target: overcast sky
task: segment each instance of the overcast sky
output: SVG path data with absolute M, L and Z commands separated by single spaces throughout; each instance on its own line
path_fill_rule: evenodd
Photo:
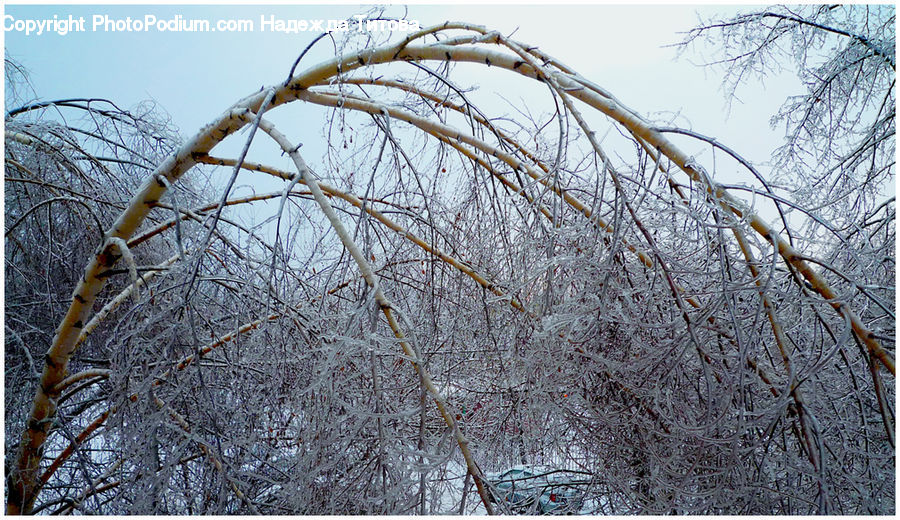
M 346 19 L 369 8 L 361 5 L 232 6 L 7 5 L 4 29 L 18 20 L 85 18 L 86 32 L 27 34 L 16 30 L 5 30 L 5 53 L 27 69 L 38 98 L 104 97 L 126 108 L 146 99 L 154 99 L 168 112 L 184 137 L 190 136 L 240 98 L 264 86 L 282 81 L 299 53 L 318 34 L 309 32 L 288 34 L 262 29 L 261 19 L 299 20 Z M 779 143 L 783 130 L 769 128 L 769 119 L 788 95 L 801 93 L 801 86 L 788 75 L 770 79 L 765 86 L 753 82 L 741 91 L 741 100 L 727 112 L 719 72 L 699 67 L 700 56 L 684 56 L 676 60 L 676 49 L 669 47 L 698 21 L 698 15 L 731 14 L 740 8 L 730 5 L 685 6 L 681 5 L 591 5 L 557 6 L 393 5 L 386 13 L 427 26 L 447 20 L 471 21 L 508 34 L 514 31 L 516 40 L 533 43 L 607 89 L 636 111 L 653 116 L 663 113 L 679 114 L 676 123 L 722 140 L 755 162 L 764 161 Z M 111 32 L 91 29 L 95 14 L 115 20 L 153 16 L 159 19 L 253 20 L 253 32 Z M 304 62 L 309 65 L 331 57 L 331 43 L 320 44 Z M 503 88 L 503 82 L 485 84 L 485 88 Z

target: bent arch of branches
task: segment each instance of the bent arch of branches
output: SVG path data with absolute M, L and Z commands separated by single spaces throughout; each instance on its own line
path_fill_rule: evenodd
M 831 263 L 828 246 L 795 240 L 786 218 L 777 230 L 669 138 L 665 129 L 643 118 L 604 89 L 539 50 L 473 24 L 447 23 L 319 64 L 239 101 L 156 166 L 110 225 L 84 271 L 50 345 L 8 483 L 8 512 L 69 511 L 95 500 L 138 502 L 120 489 L 142 478 L 158 487 L 209 482 L 225 512 L 276 513 L 297 510 L 288 481 L 336 501 L 318 480 L 292 474 L 327 458 L 327 436 L 352 431 L 368 449 L 343 453 L 347 488 L 377 499 L 362 512 L 426 512 L 440 464 L 429 459 L 452 439 L 486 512 L 497 510 L 485 474 L 503 449 L 519 461 L 547 449 L 593 475 L 589 487 L 621 511 L 790 513 L 883 510 L 893 497 L 876 482 L 893 461 L 893 344 L 893 301 Z M 450 78 L 452 64 L 473 64 L 514 81 L 537 81 L 547 89 L 556 109 L 549 125 L 529 130 L 479 109 Z M 301 146 L 272 117 L 291 105 L 326 109 L 331 130 L 371 122 L 343 156 L 333 135 L 328 141 L 331 172 L 313 173 Z M 142 321 L 140 330 L 185 348 L 147 349 L 141 362 L 118 358 L 108 368 L 77 360 L 82 349 L 113 315 L 121 317 L 106 344 L 137 341 L 124 323 Z M 203 167 L 232 176 L 219 200 L 188 207 L 170 195 L 190 170 Z M 223 216 L 224 209 L 266 202 L 277 205 L 275 239 Z M 145 416 L 155 417 L 150 470 L 127 448 L 96 456 L 104 439 L 127 447 Z M 284 180 L 282 191 L 232 198 L 236 177 L 249 174 Z M 216 285 L 253 315 L 201 312 Z M 177 246 L 171 257 L 143 270 L 141 245 L 165 237 Z M 193 500 L 155 491 L 154 511 L 195 512 Z M 255 162 L 249 144 L 269 140 L 291 167 Z M 250 411 L 235 381 L 285 401 Z M 601 133 L 612 126 L 624 137 L 632 158 L 605 149 Z M 243 129 L 247 134 L 238 157 L 222 157 L 216 146 Z M 36 146 L 34 137 L 9 125 L 8 148 Z M 352 475 L 375 475 L 373 487 L 351 488 Z M 63 405 L 87 394 L 78 419 Z M 174 444 L 161 463 L 158 435 Z M 433 402 L 443 426 L 435 426 L 425 398 Z M 403 79 L 398 65 L 414 69 L 417 81 Z M 315 423 L 316 409 L 335 420 L 329 425 Z

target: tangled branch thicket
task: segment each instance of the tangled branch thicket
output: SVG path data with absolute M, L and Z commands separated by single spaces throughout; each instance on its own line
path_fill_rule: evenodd
M 894 173 L 879 147 L 868 183 L 852 183 L 864 166 L 872 139 L 834 171 L 808 170 L 834 181 L 842 219 L 820 208 L 822 193 L 792 202 L 765 190 L 745 168 L 746 187 L 722 185 L 719 170 L 744 168 L 738 161 L 700 164 L 675 146 L 673 130 L 647 120 L 552 56 L 479 26 L 448 22 L 382 45 L 369 43 L 243 99 L 182 145 L 151 110 L 121 110 L 109 101 L 86 99 L 24 104 L 6 117 L 6 435 L 9 513 L 204 514 L 503 512 L 503 504 L 491 503 L 485 474 L 519 462 L 577 469 L 590 473 L 586 507 L 595 513 L 894 513 L 894 201 L 880 194 Z M 504 114 L 466 83 L 473 70 L 542 89 L 531 106 Z M 893 62 L 860 48 L 860 59 L 891 79 L 871 83 L 888 101 L 875 119 L 892 129 L 876 144 L 893 147 Z M 325 130 L 321 159 L 291 137 L 293 124 L 309 120 L 323 114 Z M 779 202 L 784 215 L 773 228 L 745 202 L 747 186 Z M 239 196 L 235 187 L 264 178 L 282 179 L 282 189 Z M 820 153 L 821 138 L 801 128 L 792 147 Z M 246 206 L 272 217 L 246 224 Z M 216 149 L 227 139 L 241 152 L 231 157 Z

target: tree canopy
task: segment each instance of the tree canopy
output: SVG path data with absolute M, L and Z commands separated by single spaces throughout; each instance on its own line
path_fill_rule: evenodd
M 889 514 L 895 512 L 894 481 L 894 9 L 855 6 L 771 8 L 729 20 L 704 22 L 685 36 L 685 47 L 716 40 L 733 95 L 746 77 L 794 59 L 808 92 L 788 100 L 774 121 L 785 126 L 787 139 L 765 171 L 740 156 L 741 145 L 651 119 L 540 48 L 475 24 L 446 22 L 385 41 L 347 39 L 334 59 L 311 66 L 299 55 L 285 81 L 246 95 L 192 137 L 180 140 L 152 105 L 124 110 L 108 99 L 73 99 L 22 103 L 16 66 L 7 59 L 6 168 L 6 400 L 7 512 L 15 513 L 217 514 L 404 514 L 508 512 L 485 475 L 519 463 L 560 467 L 584 472 L 585 511 L 602 514 Z M 513 110 L 485 102 L 473 88 L 488 73 L 527 94 L 529 105 Z M 307 124 L 323 128 L 321 158 L 293 136 Z M 277 190 L 237 196 L 234 187 L 267 178 L 282 182 Z M 715 151 L 711 161 L 685 154 L 683 143 L 700 141 Z M 772 219 L 757 212 L 757 198 L 778 208 Z M 241 211 L 268 216 L 248 226 Z

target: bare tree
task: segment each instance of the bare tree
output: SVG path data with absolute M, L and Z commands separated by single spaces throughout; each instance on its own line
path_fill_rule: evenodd
M 621 104 L 613 95 L 538 49 L 476 25 L 446 22 L 385 43 L 351 33 L 332 60 L 304 69 L 301 54 L 284 82 L 245 97 L 176 149 L 150 153 L 142 116 L 81 101 L 30 103 L 7 112 L 7 322 L 7 385 L 27 372 L 35 383 L 7 398 L 8 512 L 220 514 L 505 512 L 505 504 L 492 502 L 486 473 L 516 463 L 552 465 L 586 472 L 587 507 L 598 513 L 893 513 L 893 381 L 893 209 L 851 205 L 854 234 L 811 232 L 787 219 L 775 230 L 744 201 L 742 188 L 719 185 L 713 165 L 700 165 L 666 137 L 671 132 Z M 271 114 L 315 109 L 324 115 L 324 156 L 312 157 Z M 527 101 L 528 110 L 505 112 L 473 90 L 472 70 L 504 75 Z M 79 148 L 46 138 L 68 108 L 87 113 L 90 121 L 129 125 L 127 132 L 64 124 Z M 86 157 L 104 171 L 83 176 L 97 191 L 58 182 Z M 281 191 L 243 195 L 235 188 L 264 176 L 284 180 Z M 249 145 L 267 140 L 292 161 L 286 169 Z M 128 159 L 102 160 L 85 143 L 121 149 Z M 140 186 L 127 185 L 131 162 L 151 166 Z M 226 139 L 243 143 L 232 158 L 215 148 Z M 801 201 L 784 201 L 818 222 L 823 218 Z M 62 255 L 74 262 L 88 257 L 85 269 L 49 260 Z M 245 219 L 244 206 L 266 213 L 267 219 Z M 23 412 L 24 396 L 35 391 L 30 413 Z M 797 145 L 817 151 L 819 138 Z M 59 272 L 36 277 L 47 264 Z M 871 186 L 883 185 L 892 165 Z
M 747 77 L 764 77 L 769 73 L 794 65 L 808 92 L 788 99 L 771 122 L 785 128 L 786 142 L 775 154 L 774 170 L 779 173 L 772 182 L 788 185 L 804 205 L 842 232 L 858 225 L 851 217 L 867 217 L 880 206 L 893 175 L 895 148 L 894 112 L 895 100 L 895 9 L 888 5 L 809 5 L 797 7 L 777 6 L 723 20 L 705 21 L 691 31 L 682 44 L 685 48 L 704 42 L 714 43 L 716 51 L 714 63 L 725 67 L 727 95 L 735 96 Z

